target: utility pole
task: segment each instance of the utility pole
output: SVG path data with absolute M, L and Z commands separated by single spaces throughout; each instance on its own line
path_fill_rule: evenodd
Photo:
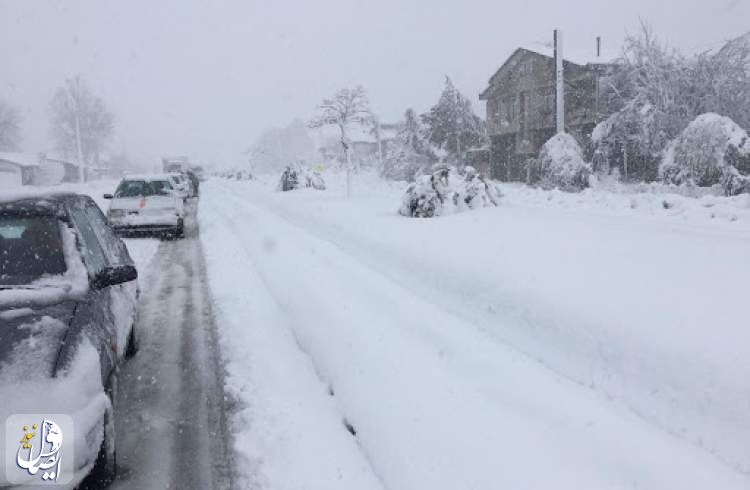
M 83 157 L 80 129 L 80 83 L 77 77 L 75 80 L 75 85 L 69 82 L 67 86 L 67 93 L 75 119 L 75 132 L 77 156 L 79 172 L 79 178 L 80 182 L 84 182 L 86 178 Z M 75 87 L 77 97 L 74 97 L 72 91 Z
M 78 162 L 79 166 L 79 172 L 80 182 L 85 182 L 86 176 L 83 158 L 80 130 L 80 117 L 77 106 L 76 104 L 75 123 L 76 141 Z
M 342 123 L 339 127 L 341 132 L 341 143 L 345 154 L 346 166 L 346 197 L 350 199 L 351 193 L 351 160 L 349 150 L 350 150 L 350 146 L 344 125 Z
M 376 139 L 377 143 L 379 164 L 381 171 L 383 167 L 383 155 L 381 133 L 381 129 L 379 119 L 377 116 L 374 116 L 374 126 Z
M 564 68 L 563 59 L 562 36 L 562 32 L 558 29 L 554 29 L 554 51 L 556 70 L 556 77 L 555 81 L 556 87 L 556 124 L 557 134 L 565 131 L 564 85 Z
M 599 66 L 601 51 L 601 37 L 597 35 L 596 40 L 596 64 L 594 65 L 595 77 L 595 116 L 594 121 L 597 125 L 599 121 L 599 106 L 600 84 L 600 66 Z

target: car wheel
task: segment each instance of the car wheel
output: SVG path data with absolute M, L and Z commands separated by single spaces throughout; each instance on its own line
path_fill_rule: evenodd
M 136 330 L 136 325 L 134 321 L 129 337 L 125 353 L 125 357 L 128 359 L 134 357 L 138 350 L 138 340 Z
M 91 480 L 95 483 L 104 487 L 112 483 L 116 477 L 116 448 L 115 425 L 115 407 L 117 391 L 117 374 L 113 373 L 110 377 L 105 390 L 111 401 L 111 406 L 110 410 L 106 411 L 103 418 L 103 438 L 96 462 L 90 476 Z
M 178 226 L 174 235 L 177 238 L 183 238 L 185 237 L 184 224 L 183 220 L 180 220 Z

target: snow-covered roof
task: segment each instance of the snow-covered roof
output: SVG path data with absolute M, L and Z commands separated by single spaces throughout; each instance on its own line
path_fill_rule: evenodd
M 567 62 L 583 66 L 591 64 L 610 64 L 615 62 L 619 58 L 621 53 L 615 50 L 601 48 L 598 57 L 596 51 L 596 45 L 588 49 L 574 48 L 567 48 L 563 43 L 563 59 Z M 529 52 L 554 59 L 554 49 L 551 43 L 543 43 L 539 42 L 521 46 L 514 49 L 500 66 L 489 79 L 489 87 L 482 92 L 479 97 L 482 101 L 488 95 L 493 83 L 506 66 L 520 53 Z
M 34 155 L 25 153 L 15 152 L 0 152 L 0 160 L 12 163 L 21 167 L 36 167 L 40 164 L 38 155 Z
M 66 157 L 62 155 L 55 153 L 44 153 L 44 158 L 49 161 L 53 161 L 55 162 L 62 163 L 78 167 L 78 164 L 72 159 Z
M 602 64 L 614 62 L 622 53 L 618 50 L 606 49 L 602 48 L 598 57 L 595 44 L 588 48 L 582 48 L 576 47 L 568 48 L 563 43 L 563 59 L 579 65 L 594 64 L 598 63 Z M 554 58 L 554 49 L 551 43 L 538 43 L 520 46 L 520 48 L 537 53 L 550 58 Z

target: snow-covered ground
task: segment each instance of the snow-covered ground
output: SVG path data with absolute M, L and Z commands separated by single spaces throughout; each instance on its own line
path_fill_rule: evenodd
M 203 186 L 199 220 L 227 370 L 227 388 L 240 403 L 233 420 L 239 467 L 246 479 L 273 488 L 446 488 L 650 488 L 749 488 L 750 477 L 750 334 L 747 330 L 746 286 L 750 271 L 750 199 L 708 196 L 697 199 L 658 192 L 610 192 L 598 190 L 571 195 L 503 184 L 501 206 L 424 221 L 397 216 L 403 187 L 358 175 L 353 199 L 345 200 L 342 179 L 328 175 L 328 191 L 273 192 L 275 179 L 248 182 L 210 181 Z

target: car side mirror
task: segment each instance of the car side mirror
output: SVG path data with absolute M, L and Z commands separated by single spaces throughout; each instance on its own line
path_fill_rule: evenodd
M 103 195 L 103 198 L 109 200 L 113 199 L 113 195 L 108 193 Z
M 137 269 L 131 265 L 119 265 L 121 266 L 108 267 L 104 269 L 92 279 L 92 288 L 101 289 L 107 287 L 135 280 L 138 276 Z

